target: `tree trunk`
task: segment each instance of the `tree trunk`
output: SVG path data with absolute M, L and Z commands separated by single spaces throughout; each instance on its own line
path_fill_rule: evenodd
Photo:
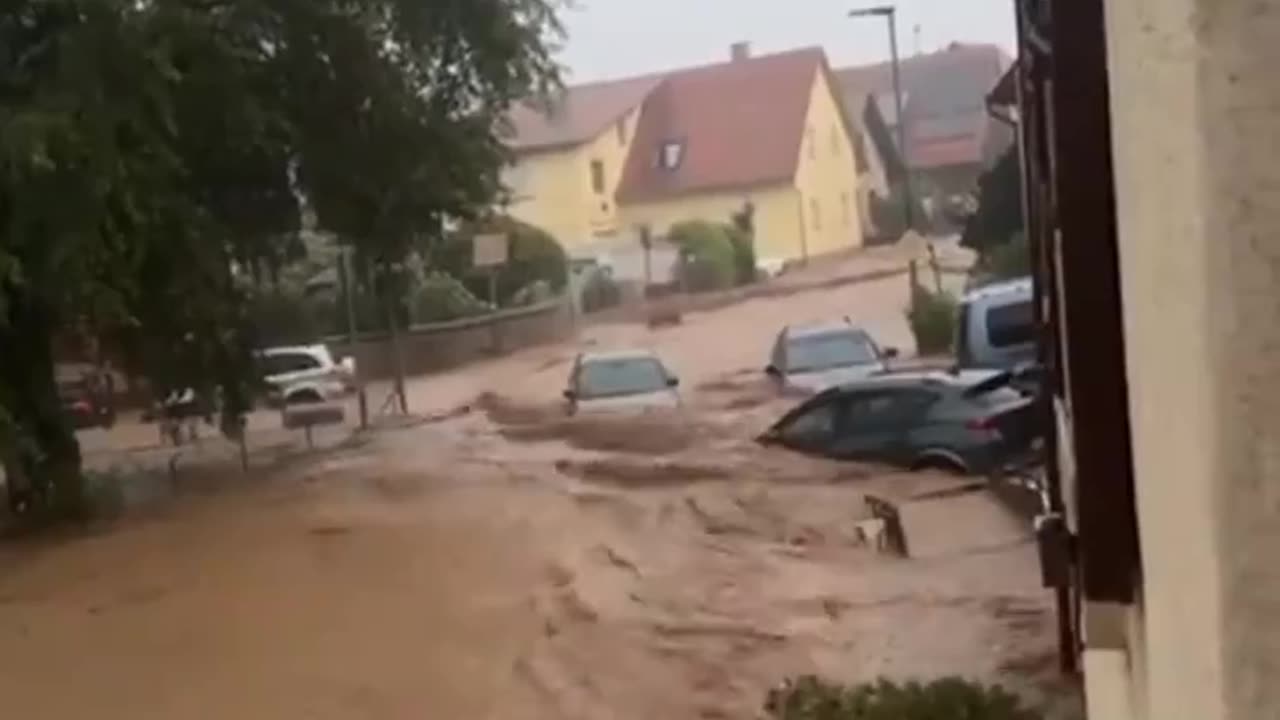
M 63 410 L 57 387 L 52 342 L 53 318 L 38 301 L 28 296 L 10 293 L 7 322 L 0 326 L 0 393 L 0 406 L 11 416 L 0 437 L 0 450 L 3 454 L 10 505 L 14 511 L 36 522 L 83 518 L 86 509 L 79 446 L 69 420 Z

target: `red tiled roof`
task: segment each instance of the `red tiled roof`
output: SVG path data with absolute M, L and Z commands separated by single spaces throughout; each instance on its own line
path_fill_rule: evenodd
M 531 151 L 557 149 L 589 142 L 627 113 L 640 105 L 662 80 L 660 74 L 642 77 L 595 83 L 567 88 L 547 106 L 528 103 L 515 106 L 509 118 L 512 130 L 511 147 L 518 151 Z
M 760 56 L 669 73 L 645 103 L 617 195 L 618 202 L 648 201 L 681 194 L 750 187 L 793 179 L 797 169 L 813 81 L 817 73 L 826 70 L 825 56 L 820 49 L 812 48 Z M 663 146 L 674 141 L 682 144 L 681 159 L 677 168 L 667 169 L 658 162 Z
M 985 96 L 1009 67 L 1010 60 L 999 47 L 992 45 L 970 45 L 954 44 L 942 51 L 902 59 L 900 65 L 901 84 L 905 102 L 903 113 L 906 123 L 908 165 L 915 168 L 929 168 L 955 164 L 984 163 L 991 159 L 993 144 L 988 140 L 992 121 L 986 113 Z M 892 63 L 884 63 L 845 69 L 835 72 L 847 102 L 861 105 L 863 96 L 892 96 Z

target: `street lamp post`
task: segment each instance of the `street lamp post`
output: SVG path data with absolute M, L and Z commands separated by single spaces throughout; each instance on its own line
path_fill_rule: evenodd
M 903 167 L 904 214 L 907 228 L 911 230 L 914 226 L 914 199 L 906 139 L 906 124 L 903 115 L 903 102 L 900 72 L 900 62 L 897 45 L 896 28 L 896 6 L 877 6 L 849 11 L 849 17 L 855 18 L 878 17 L 887 18 L 891 58 L 891 69 L 894 99 L 897 142 Z

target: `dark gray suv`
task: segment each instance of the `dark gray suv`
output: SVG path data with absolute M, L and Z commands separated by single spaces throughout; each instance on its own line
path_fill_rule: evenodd
M 975 474 L 990 474 L 1035 452 L 1039 443 L 1033 400 L 1011 384 L 1016 377 L 1010 371 L 951 371 L 886 373 L 827 389 L 790 411 L 759 439 L 762 443 L 779 445 L 805 453 L 834 458 L 886 463 L 915 469 L 936 468 Z

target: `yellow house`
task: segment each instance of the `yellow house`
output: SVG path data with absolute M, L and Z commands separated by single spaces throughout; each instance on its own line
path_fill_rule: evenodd
M 508 211 L 517 218 L 547 230 L 571 252 L 581 252 L 618 235 L 619 225 L 615 195 L 645 97 L 658 85 L 659 77 L 597 83 L 571 88 L 544 108 L 525 104 L 517 108 L 511 118 L 515 133 L 510 143 L 516 159 L 503 178 L 510 191 Z
M 845 115 L 822 50 L 812 48 L 752 58 L 745 45 L 737 45 L 730 61 L 658 75 L 573 88 L 549 108 L 522 107 L 514 117 L 517 162 L 507 177 L 514 194 L 510 212 L 553 233 L 573 253 L 636 257 L 643 234 L 661 239 L 675 223 L 689 220 L 728 221 L 749 206 L 753 216 L 757 256 L 764 262 L 804 259 L 858 247 L 863 243 L 859 178 L 854 156 L 857 131 Z

